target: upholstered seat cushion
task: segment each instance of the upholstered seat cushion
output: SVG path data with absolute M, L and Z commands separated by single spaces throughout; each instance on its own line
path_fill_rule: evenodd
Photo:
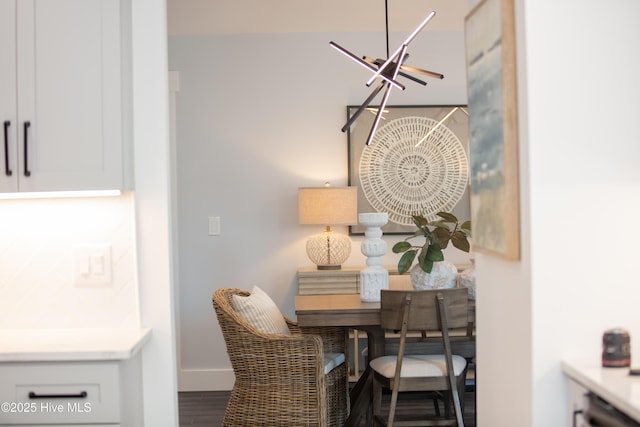
M 339 366 L 344 363 L 346 359 L 344 353 L 324 353 L 324 374 L 326 375 L 332 371 L 335 368 Z
M 414 377 L 438 377 L 446 375 L 446 365 L 444 355 L 404 355 L 401 372 L 401 377 L 405 378 Z M 397 356 L 382 356 L 371 361 L 370 365 L 372 369 L 387 378 L 393 378 L 395 374 Z M 461 374 L 466 366 L 466 360 L 462 357 L 457 355 L 453 355 L 454 374 L 457 376 Z
M 237 313 L 249 323 L 257 329 L 265 333 L 291 335 L 290 331 L 282 314 L 272 299 L 262 290 L 255 285 L 249 296 L 232 295 L 232 306 Z

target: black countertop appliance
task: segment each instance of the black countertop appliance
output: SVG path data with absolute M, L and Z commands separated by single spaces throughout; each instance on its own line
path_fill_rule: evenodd
M 631 363 L 630 346 L 630 337 L 628 332 L 621 328 L 616 328 L 605 331 L 602 343 L 602 367 L 629 367 Z

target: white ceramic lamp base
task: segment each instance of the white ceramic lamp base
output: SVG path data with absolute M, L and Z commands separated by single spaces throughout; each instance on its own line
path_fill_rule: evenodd
M 351 252 L 351 239 L 345 235 L 335 233 L 331 230 L 310 237 L 307 242 L 306 247 L 307 254 L 310 260 L 315 264 L 319 270 L 326 270 L 341 269 L 341 264 L 347 260 Z

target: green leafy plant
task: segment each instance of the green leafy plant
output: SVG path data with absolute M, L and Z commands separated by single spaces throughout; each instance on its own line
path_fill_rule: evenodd
M 468 239 L 471 235 L 471 222 L 467 221 L 461 224 L 454 214 L 444 212 L 436 213 L 440 219 L 433 221 L 428 221 L 423 215 L 414 215 L 413 220 L 418 229 L 413 235 L 394 245 L 392 249 L 393 253 L 403 253 L 398 263 L 398 274 L 404 274 L 409 270 L 417 257 L 421 269 L 427 273 L 431 273 L 434 262 L 444 261 L 443 251 L 451 241 L 453 246 L 465 252 L 469 252 L 470 246 Z M 425 237 L 425 243 L 421 246 L 412 245 L 408 240 L 421 236 Z

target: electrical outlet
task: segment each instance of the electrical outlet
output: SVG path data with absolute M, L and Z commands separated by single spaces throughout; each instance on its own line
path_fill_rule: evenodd
M 98 244 L 94 245 L 82 245 L 74 246 L 73 251 L 74 262 L 73 265 L 73 283 L 77 286 L 81 287 L 90 286 L 107 286 L 111 285 L 112 268 L 111 261 L 111 246 L 108 244 Z

